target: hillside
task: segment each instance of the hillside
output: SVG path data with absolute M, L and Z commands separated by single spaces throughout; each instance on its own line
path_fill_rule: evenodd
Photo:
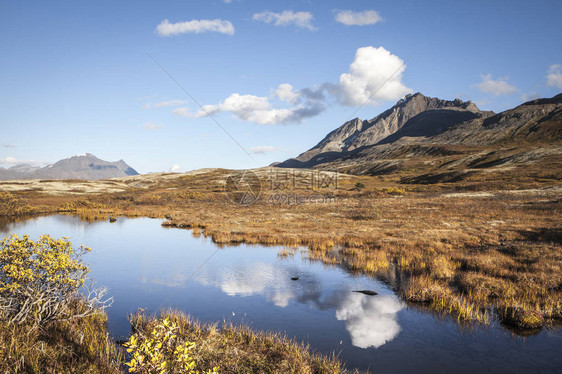
M 92 180 L 123 177 L 134 175 L 138 175 L 138 172 L 122 160 L 114 162 L 110 162 L 102 160 L 93 155 L 88 153 L 61 160 L 51 165 L 41 168 L 25 165 L 17 165 L 8 169 L 0 168 L 0 180 L 33 179 L 77 179 Z
M 377 175 L 401 172 L 407 180 L 409 174 L 417 174 L 419 178 L 411 182 L 427 183 L 432 181 L 431 176 L 436 176 L 434 182 L 447 180 L 441 174 L 462 178 L 468 174 L 479 172 L 503 172 L 516 168 L 530 168 L 537 162 L 552 171 L 561 168 L 562 150 L 562 94 L 549 99 L 539 99 L 527 102 L 515 108 L 499 113 L 480 111 L 473 103 L 459 100 L 447 101 L 418 94 L 407 96 L 391 108 L 367 122 L 357 119 L 347 122 L 326 136 L 318 145 L 296 157 L 276 165 L 280 167 L 313 168 L 342 171 L 347 173 Z

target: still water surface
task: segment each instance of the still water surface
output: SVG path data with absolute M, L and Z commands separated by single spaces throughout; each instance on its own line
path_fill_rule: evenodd
M 299 254 L 288 258 L 278 258 L 279 248 L 247 245 L 219 248 L 208 239 L 193 237 L 189 230 L 162 228 L 160 220 L 119 218 L 116 223 L 100 222 L 88 223 L 74 217 L 54 215 L 21 222 L 0 222 L 0 237 L 10 233 L 27 234 L 34 238 L 47 232 L 55 237 L 68 236 L 75 246 L 86 245 L 94 250 L 85 257 L 97 285 L 108 287 L 115 303 L 108 310 L 110 332 L 118 339 L 127 337 L 129 330 L 127 315 L 141 307 L 154 312 L 169 307 L 182 310 L 202 321 L 215 322 L 230 321 L 249 325 L 256 329 L 285 332 L 289 336 L 308 343 L 317 351 L 328 353 L 336 351 L 349 367 L 381 373 L 547 373 L 562 372 L 562 332 L 545 329 L 537 335 L 524 338 L 514 336 L 499 325 L 465 331 L 454 322 L 405 305 L 386 284 L 368 277 L 351 275 L 343 269 L 308 261 Z M 379 295 L 367 296 L 353 290 L 375 290 Z

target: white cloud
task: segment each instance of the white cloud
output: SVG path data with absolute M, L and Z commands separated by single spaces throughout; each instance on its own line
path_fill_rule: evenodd
M 491 93 L 496 96 L 501 95 L 509 95 L 519 90 L 515 87 L 507 83 L 508 77 L 500 78 L 493 80 L 491 74 L 486 75 L 481 75 L 483 81 L 476 85 L 478 89 L 482 92 L 487 93 Z
M 229 21 L 219 19 L 209 20 L 196 20 L 174 23 L 170 23 L 167 18 L 156 27 L 156 33 L 160 36 L 168 36 L 189 33 L 195 33 L 197 34 L 205 32 L 216 32 L 224 34 L 233 35 L 235 30 L 231 22 Z
M 18 162 L 16 158 L 10 156 L 5 158 L 0 158 L 0 164 L 16 164 Z
M 219 287 L 226 295 L 244 297 L 262 295 L 270 302 L 283 309 L 293 302 L 297 302 L 321 310 L 335 309 L 335 315 L 338 321 L 344 321 L 346 330 L 349 332 L 353 345 L 362 348 L 379 347 L 395 338 L 401 330 L 397 317 L 397 313 L 404 308 L 395 295 L 385 295 L 369 296 L 348 291 L 333 291 L 324 288 L 322 283 L 317 280 L 313 273 L 307 273 L 294 267 L 281 264 L 275 265 L 256 261 L 252 263 L 240 260 L 236 265 L 218 269 L 212 265 L 203 269 L 196 278 L 202 285 Z M 289 280 L 296 272 L 302 278 L 298 283 Z M 347 288 L 344 283 L 339 287 Z
M 240 119 L 262 125 L 278 124 L 299 123 L 306 118 L 314 116 L 324 110 L 324 105 L 316 101 L 306 99 L 303 104 L 299 104 L 289 108 L 274 108 L 270 102 L 268 97 L 263 97 L 252 95 L 244 95 L 233 93 L 219 104 L 213 105 L 207 105 L 203 106 L 204 110 L 200 110 L 192 116 L 198 118 L 222 112 L 230 112 Z M 173 113 L 181 115 L 189 115 L 188 111 L 185 113 L 177 111 Z
M 397 314 L 403 307 L 396 297 L 391 295 L 381 295 L 374 297 L 356 293 L 352 293 L 338 306 L 336 313 L 336 319 L 345 321 L 346 328 L 350 334 L 353 345 L 362 348 L 366 348 L 373 347 L 377 348 L 392 340 L 397 336 L 401 329 L 397 321 Z
M 31 159 L 32 160 L 21 160 L 11 156 L 9 156 L 4 158 L 0 158 L 0 165 L 3 165 L 8 167 L 21 164 L 24 164 L 37 167 L 43 167 L 47 165 L 48 165 L 48 163 Z
M 554 86 L 558 88 L 562 88 L 562 65 L 558 64 L 555 64 L 550 66 L 548 71 L 547 78 L 547 85 L 550 86 Z
M 539 94 L 535 92 L 530 92 L 532 93 L 525 93 L 521 94 L 521 101 L 525 102 L 533 100 L 540 98 L 540 96 Z
M 250 151 L 255 154 L 262 154 L 271 153 L 279 151 L 279 147 L 269 146 L 255 146 L 250 148 Z
M 376 11 L 372 10 L 367 10 L 359 12 L 354 12 L 350 10 L 343 10 L 337 12 L 335 18 L 336 21 L 345 25 L 351 26 L 352 25 L 358 26 L 371 25 L 383 20 L 381 16 Z
M 274 94 L 281 100 L 292 104 L 296 103 L 299 97 L 300 97 L 300 93 L 294 91 L 294 87 L 290 84 L 286 83 L 282 84 L 275 90 Z
M 168 101 L 164 101 L 155 103 L 154 106 L 156 108 L 171 107 L 175 107 L 187 104 L 189 102 L 186 100 L 172 100 Z
M 174 165 L 170 167 L 169 172 L 173 173 L 177 173 L 181 170 L 179 165 Z
M 312 25 L 313 15 L 309 12 L 295 12 L 291 10 L 287 10 L 280 13 L 275 13 L 270 11 L 266 11 L 261 13 L 255 13 L 253 16 L 253 20 L 261 21 L 267 23 L 272 23 L 276 26 L 287 26 L 294 25 L 299 28 L 313 30 L 317 29 Z
M 181 108 L 177 108 L 172 111 L 173 114 L 186 117 L 194 117 L 194 116 L 189 110 L 187 107 L 179 107 Z
M 232 0 L 223 0 L 223 3 L 228 4 L 232 2 Z
M 383 47 L 374 48 L 373 46 L 359 48 L 356 52 L 355 58 L 350 67 L 349 73 L 345 73 L 340 76 L 339 85 L 337 89 L 340 103 L 344 105 L 355 106 L 366 104 L 377 105 L 377 100 L 396 100 L 413 91 L 404 85 L 401 80 L 406 66 L 401 58 L 392 54 Z
M 16 146 L 12 144 L 7 144 L 6 143 L 2 144 L 2 147 L 5 148 L 16 148 Z
M 162 128 L 162 126 L 154 123 L 155 122 L 150 121 L 148 122 L 146 122 L 143 127 L 148 130 L 154 130 Z
M 229 112 L 241 120 L 263 125 L 278 124 L 301 123 L 304 119 L 316 116 L 325 110 L 330 95 L 338 100 L 341 105 L 356 106 L 367 104 L 378 105 L 378 100 L 396 100 L 413 91 L 402 83 L 402 75 L 406 67 L 402 59 L 392 54 L 383 47 L 369 47 L 358 48 L 354 60 L 349 69 L 349 73 L 341 74 L 338 84 L 326 83 L 296 90 L 290 83 L 280 84 L 277 88 L 272 89 L 269 97 L 246 94 L 234 93 L 217 104 L 204 105 L 203 109 L 191 113 L 187 107 L 181 107 L 173 110 L 173 114 L 193 118 L 200 118 L 223 112 Z
M 141 109 L 146 110 L 150 109 L 152 108 L 152 104 L 151 103 L 148 103 L 144 104 L 141 108 Z

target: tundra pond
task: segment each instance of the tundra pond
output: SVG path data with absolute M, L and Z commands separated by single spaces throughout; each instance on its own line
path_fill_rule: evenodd
M 279 256 L 280 247 L 253 246 L 245 245 L 219 247 L 208 239 L 192 235 L 191 231 L 163 228 L 159 220 L 145 218 L 135 219 L 118 218 L 116 222 L 86 222 L 72 216 L 53 215 L 16 222 L 6 220 L 0 221 L 0 233 L 3 237 L 13 233 L 35 237 L 47 233 L 55 237 L 68 237 L 76 245 L 84 245 L 94 249 L 85 258 L 91 270 L 90 276 L 98 286 L 106 286 L 115 303 L 108 310 L 110 331 L 116 340 L 125 339 L 131 330 L 126 316 L 140 308 L 153 313 L 170 308 L 181 310 L 204 322 L 245 324 L 257 330 L 278 331 L 310 344 L 313 350 L 324 353 L 336 352 L 349 369 L 378 373 L 445 372 L 468 373 L 501 373 L 558 372 L 562 366 L 562 331 L 553 328 L 543 329 L 525 337 L 517 335 L 495 322 L 488 326 L 461 326 L 456 321 L 408 305 L 399 299 L 386 283 L 369 277 L 353 275 L 341 267 L 329 266 L 308 259 L 304 250 L 288 256 Z

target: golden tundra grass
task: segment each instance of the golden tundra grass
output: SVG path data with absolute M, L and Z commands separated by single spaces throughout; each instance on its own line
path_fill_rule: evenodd
M 537 326 L 545 322 L 560 322 L 562 318 L 562 203 L 559 173 L 554 170 L 549 171 L 548 178 L 540 178 L 529 171 L 513 173 L 476 174 L 460 182 L 419 185 L 399 183 L 405 176 L 363 177 L 344 175 L 338 179 L 338 189 L 264 191 L 258 203 L 247 206 L 234 205 L 225 196 L 221 185 L 229 172 L 220 168 L 201 173 L 167 178 L 161 182 L 139 187 L 138 183 L 125 191 L 109 194 L 57 195 L 31 191 L 11 192 L 20 209 L 47 212 L 67 212 L 91 219 L 107 219 L 109 215 L 142 216 L 168 218 L 164 225 L 194 229 L 194 234 L 208 236 L 218 244 L 247 243 L 278 245 L 288 248 L 303 246 L 309 249 L 308 258 L 332 265 L 341 265 L 354 272 L 386 277 L 392 271 L 402 273 L 402 282 L 393 286 L 407 300 L 424 304 L 435 310 L 465 321 L 488 321 L 495 312 L 506 322 L 522 327 Z M 336 197 L 327 203 L 289 205 L 268 203 L 268 196 L 276 192 L 306 196 L 312 194 Z M 360 191 L 354 187 L 358 181 L 366 187 Z M 281 251 L 281 256 L 290 255 L 291 251 Z
M 120 367 L 123 360 L 122 349 L 118 348 L 109 336 L 106 326 L 107 319 L 104 313 L 75 320 L 54 322 L 41 329 L 31 329 L 29 325 L 15 325 L 9 324 L 4 320 L 0 318 L 0 372 L 7 373 L 120 373 Z
M 180 312 L 174 311 L 166 311 L 160 316 L 161 320 L 167 318 L 178 326 L 178 335 L 196 344 L 192 355 L 195 360 L 197 368 L 204 371 L 217 367 L 219 373 L 257 373 L 334 374 L 343 372 L 342 364 L 335 356 L 329 357 L 311 353 L 310 348 L 279 333 L 254 332 L 248 327 L 226 324 L 220 327 L 215 324 L 203 324 Z M 130 317 L 133 332 L 141 331 L 150 332 L 158 322 L 158 318 L 139 313 Z

